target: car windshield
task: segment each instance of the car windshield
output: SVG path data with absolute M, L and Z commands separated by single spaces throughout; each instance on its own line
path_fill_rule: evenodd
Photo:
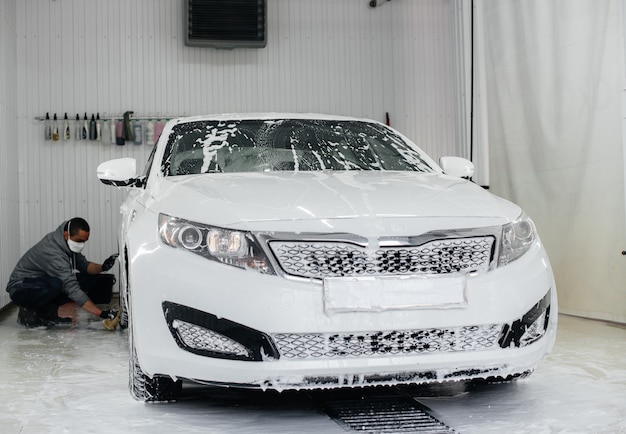
M 207 173 L 258 172 L 269 171 L 382 170 L 432 172 L 433 168 L 424 159 L 421 153 L 388 128 L 379 124 L 360 121 L 292 119 L 270 120 L 196 121 L 176 124 L 169 137 L 162 163 L 162 171 L 167 176 L 174 176 Z

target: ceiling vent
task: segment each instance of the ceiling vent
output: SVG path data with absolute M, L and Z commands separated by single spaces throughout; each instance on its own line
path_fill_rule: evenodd
M 266 46 L 266 0 L 184 0 L 185 9 L 184 13 L 185 25 L 185 45 L 192 46 L 223 48 L 231 48 L 244 47 L 261 48 Z

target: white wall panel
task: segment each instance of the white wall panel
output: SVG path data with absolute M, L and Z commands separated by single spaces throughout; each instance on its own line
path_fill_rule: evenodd
M 626 246 L 624 194 L 625 179 L 622 107 L 621 95 L 626 75 L 624 64 L 625 54 L 621 45 L 624 32 L 620 2 L 613 0 L 594 2 L 580 0 L 563 3 L 536 0 L 523 2 L 485 2 L 483 19 L 485 32 L 488 110 L 494 192 L 521 205 L 536 223 L 554 269 L 559 299 L 559 312 L 626 323 L 626 271 L 622 252 Z
M 4 290 L 13 266 L 19 257 L 19 240 L 18 236 L 20 224 L 18 209 L 19 196 L 17 166 L 18 154 L 17 150 L 16 107 L 17 94 L 15 90 L 16 74 L 16 36 L 15 31 L 16 1 L 0 1 L 0 57 L 1 61 L 0 66 L 0 307 L 4 306 L 11 300 Z
M 371 9 L 366 0 L 268 0 L 267 41 L 266 48 L 224 50 L 183 46 L 182 1 L 162 0 L 33 0 L 16 2 L 16 92 L 17 133 L 15 138 L 19 176 L 20 249 L 21 253 L 64 220 L 77 215 L 87 218 L 93 230 L 85 251 L 88 258 L 99 262 L 116 249 L 116 234 L 123 192 L 99 184 L 94 173 L 100 161 L 126 156 L 136 157 L 141 168 L 150 150 L 145 146 L 120 146 L 86 141 L 44 141 L 43 124 L 35 119 L 47 112 L 70 115 L 99 112 L 101 116 L 118 115 L 129 109 L 142 116 L 188 115 L 205 113 L 281 111 L 318 112 L 368 117 L 383 121 L 388 111 L 393 125 L 437 158 L 444 154 L 468 156 L 463 128 L 462 95 L 456 26 L 460 0 L 408 0 L 388 2 Z

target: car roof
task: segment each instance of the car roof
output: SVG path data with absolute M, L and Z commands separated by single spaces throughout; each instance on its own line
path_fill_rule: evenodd
M 182 117 L 171 120 L 176 123 L 183 123 L 210 120 L 220 121 L 239 120 L 269 120 L 290 119 L 313 120 L 328 120 L 351 121 L 358 121 L 372 123 L 380 123 L 370 119 L 359 118 L 346 116 L 311 113 L 292 113 L 271 112 L 267 113 L 229 113 L 219 114 L 201 115 Z

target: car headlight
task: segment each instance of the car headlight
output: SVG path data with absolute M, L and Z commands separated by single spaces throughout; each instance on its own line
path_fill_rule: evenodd
M 159 232 L 161 240 L 168 246 L 186 250 L 212 260 L 241 268 L 254 270 L 264 274 L 275 274 L 269 260 L 251 233 L 210 226 L 163 214 L 159 214 Z
M 502 233 L 498 263 L 498 266 L 503 266 L 519 258 L 527 252 L 532 246 L 537 238 L 537 234 L 535 226 L 531 219 L 523 212 L 522 215 L 512 222 L 507 224 L 502 227 Z

